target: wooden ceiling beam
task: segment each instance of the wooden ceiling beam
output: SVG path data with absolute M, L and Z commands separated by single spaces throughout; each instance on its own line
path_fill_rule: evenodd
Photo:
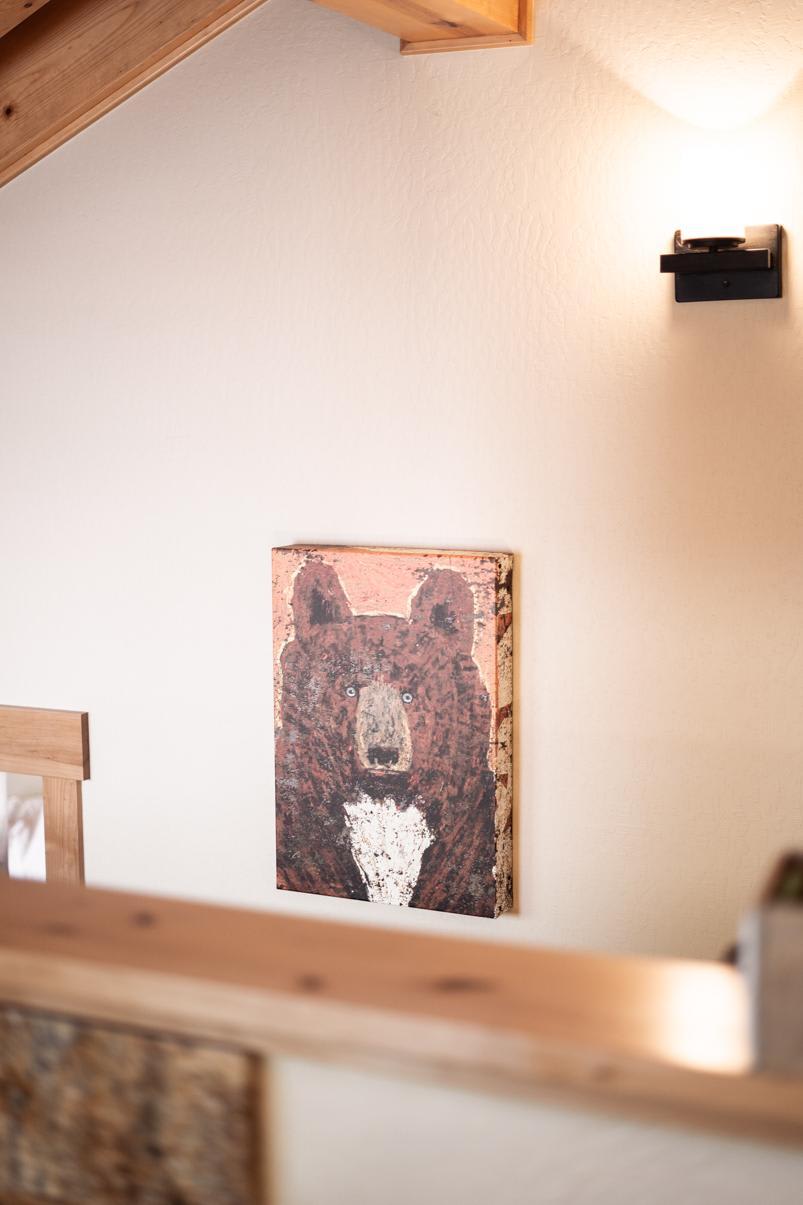
M 243 16 L 257 8 L 266 0 L 56 0 L 0 0 L 0 187 Z M 317 0 L 321 4 L 400 37 L 402 54 L 527 44 L 532 38 L 532 0 Z
M 401 41 L 401 51 L 404 55 L 527 44 L 532 41 L 532 22 L 533 0 L 316 0 L 319 4 L 399 37 Z
M 25 169 L 242 17 L 259 7 L 266 0 L 60 0 L 46 5 L 0 39 L 0 186 Z

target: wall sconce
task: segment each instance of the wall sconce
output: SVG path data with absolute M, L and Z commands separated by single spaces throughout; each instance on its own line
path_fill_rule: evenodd
M 679 230 L 675 232 L 673 253 L 661 255 L 660 264 L 661 273 L 675 273 L 675 301 L 683 302 L 779 298 L 782 294 L 782 227 L 778 225 L 745 227 L 743 235 L 689 236 Z

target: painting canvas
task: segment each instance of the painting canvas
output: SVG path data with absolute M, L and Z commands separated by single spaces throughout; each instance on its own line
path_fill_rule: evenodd
M 511 554 L 294 545 L 273 550 L 277 883 L 280 889 L 488 917 L 497 916 L 512 906 L 511 800 L 512 796 L 512 558 Z

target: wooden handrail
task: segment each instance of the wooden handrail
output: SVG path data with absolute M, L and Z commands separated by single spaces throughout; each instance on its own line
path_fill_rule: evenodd
M 424 936 L 110 892 L 7 882 L 0 884 L 0 1000 L 18 1005 L 146 1030 L 225 1042 L 256 1055 L 297 1054 L 422 1074 L 487 1088 L 520 1091 L 766 1137 L 803 1142 L 803 1081 L 747 1074 L 746 997 L 739 973 L 721 964 L 615 957 Z
M 0 706 L 0 771 L 60 778 L 76 781 L 88 780 L 90 776 L 88 726 L 88 715 L 83 712 L 4 706 Z
M 84 712 L 0 706 L 0 771 L 41 776 L 43 781 L 46 869 L 48 881 L 80 884 L 84 882 L 82 782 L 90 778 L 88 715 Z

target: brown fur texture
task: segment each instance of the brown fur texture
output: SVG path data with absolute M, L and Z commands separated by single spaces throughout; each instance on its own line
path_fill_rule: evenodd
M 366 900 L 365 886 L 352 854 L 342 805 L 362 789 L 370 795 L 391 795 L 402 808 L 416 802 L 436 839 L 426 852 L 410 906 L 484 916 L 495 915 L 494 779 L 487 762 L 491 705 L 473 656 L 474 598 L 465 578 L 450 569 L 430 571 L 412 599 L 411 615 L 354 615 L 334 568 L 310 557 L 296 575 L 292 603 L 295 634 L 282 651 L 281 723 L 276 742 L 277 885 L 283 889 Z M 360 688 L 376 682 L 388 683 L 403 696 L 412 745 L 410 768 L 399 774 L 391 767 L 367 767 L 357 754 L 356 719 Z

